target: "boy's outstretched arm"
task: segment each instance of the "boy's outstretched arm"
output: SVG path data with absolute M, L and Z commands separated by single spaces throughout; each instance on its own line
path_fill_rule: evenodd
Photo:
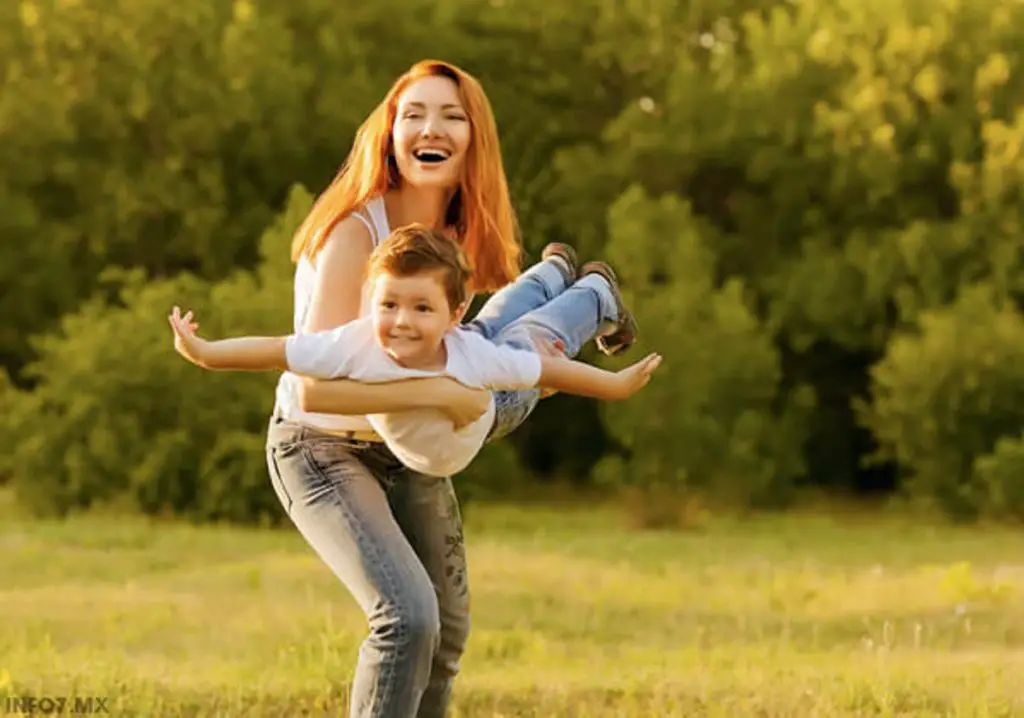
M 537 385 L 542 388 L 554 389 L 564 393 L 605 400 L 622 400 L 630 397 L 646 385 L 663 359 L 659 354 L 652 353 L 635 363 L 617 372 L 610 372 L 578 361 L 544 355 L 540 355 L 541 363 L 541 375 Z
M 242 371 L 259 371 L 288 370 L 285 345 L 287 337 L 243 337 L 212 341 L 203 340 L 195 334 L 199 324 L 194 322 L 192 311 L 182 315 L 176 305 L 168 319 L 174 334 L 174 345 L 177 352 L 192 363 L 209 370 Z

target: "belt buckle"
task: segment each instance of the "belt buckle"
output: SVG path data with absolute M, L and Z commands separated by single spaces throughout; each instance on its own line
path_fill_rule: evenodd
M 359 448 L 370 448 L 374 446 L 375 442 L 367 440 L 357 435 L 363 432 L 358 432 L 354 430 L 346 430 L 342 432 L 342 436 L 346 441 L 351 442 Z

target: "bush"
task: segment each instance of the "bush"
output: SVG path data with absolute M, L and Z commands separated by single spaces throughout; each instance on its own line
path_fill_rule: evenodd
M 311 158 L 324 161 L 312 142 L 297 153 L 297 138 L 309 139 L 315 113 L 308 98 L 322 92 L 343 93 L 352 86 L 317 87 L 312 71 L 292 57 L 293 36 L 274 14 L 255 11 L 249 2 L 158 2 L 154 0 L 111 0 L 101 7 L 91 2 L 27 2 L 8 5 L 14 12 L 0 12 L 0 59 L 10 71 L 4 75 L 4 97 L 19 99 L 0 103 L 0 201 L 6 209 L 0 224 L 0 280 L 18 287 L 3 304 L 8 327 L 0 331 L 0 358 L 19 369 L 30 356 L 24 336 L 54 327 L 60 315 L 75 309 L 97 289 L 96 279 L 107 265 L 143 268 L 149 277 L 165 277 L 187 270 L 214 281 L 241 267 L 254 267 L 259 233 L 272 221 L 295 178 L 312 176 Z M 353 111 L 332 115 L 326 123 L 354 130 Z M 344 140 L 334 144 L 340 161 Z
M 610 210 L 608 256 L 618 270 L 628 303 L 633 307 L 641 331 L 639 344 L 631 351 L 633 361 L 650 351 L 660 352 L 665 360 L 649 386 L 626 402 L 606 405 L 602 411 L 613 436 L 626 448 L 629 458 L 621 465 L 611 456 L 597 470 L 602 482 L 651 489 L 693 489 L 748 504 L 784 504 L 803 470 L 801 454 L 804 433 L 799 416 L 810 397 L 801 390 L 788 398 L 780 393 L 781 365 L 769 331 L 747 305 L 742 282 L 732 279 L 719 288 L 714 285 L 714 258 L 707 248 L 711 230 L 693 218 L 687 205 L 676 198 L 649 199 L 642 190 L 633 189 L 625 193 Z
M 1022 84 L 1013 81 L 1020 70 L 1024 6 L 989 0 L 969 3 L 802 0 L 765 9 L 752 1 L 687 8 L 689 19 L 663 10 L 672 3 L 654 2 L 643 8 L 647 18 L 661 15 L 662 27 L 651 27 L 643 54 L 634 40 L 603 45 L 609 66 L 635 69 L 620 115 L 608 124 L 601 141 L 564 151 L 555 160 L 570 212 L 581 223 L 634 183 L 656 196 L 670 192 L 688 204 L 697 218 L 717 231 L 705 233 L 717 279 L 738 278 L 783 352 L 785 385 L 811 384 L 818 395 L 807 459 L 814 483 L 852 488 L 881 477 L 857 473 L 858 455 L 872 451 L 872 439 L 858 427 L 850 401 L 866 395 L 869 368 L 880 358 L 893 331 L 915 320 L 919 312 L 947 305 L 965 283 L 991 281 L 1009 295 L 1024 296 L 1024 253 L 1020 252 L 1024 125 Z M 705 8 L 715 10 L 704 24 L 697 18 Z M 587 249 L 601 246 L 590 230 Z M 632 263 L 640 249 L 623 260 Z
M 106 501 L 126 502 L 146 513 L 172 512 L 196 518 L 254 521 L 278 518 L 275 498 L 267 483 L 261 440 L 271 411 L 276 376 L 270 374 L 207 373 L 176 356 L 166 316 L 174 303 L 194 309 L 208 336 L 235 334 L 282 334 L 290 332 L 290 283 L 285 281 L 290 236 L 310 204 L 310 196 L 300 189 L 294 190 L 288 209 L 262 237 L 263 262 L 257 274 L 241 272 L 213 285 L 186 273 L 165 281 L 147 282 L 141 272 L 109 272 L 105 281 L 110 298 L 97 297 L 61 321 L 61 332 L 36 340 L 39 360 L 28 368 L 37 385 L 33 392 L 11 392 L 8 427 L 13 449 L 6 461 L 20 500 L 38 513 L 60 514 Z
M 626 279 L 644 321 L 645 343 L 666 353 L 664 407 L 647 396 L 636 405 L 662 410 L 687 443 L 673 450 L 637 443 L 663 464 L 641 470 L 637 451 L 627 472 L 608 462 L 598 474 L 620 481 L 660 480 L 717 488 L 749 501 L 784 503 L 806 461 L 810 481 L 849 489 L 878 477 L 856 474 L 857 458 L 872 449 L 872 438 L 856 420 L 850 401 L 867 396 L 870 368 L 886 353 L 893 333 L 912 337 L 921 313 L 946 308 L 967 285 L 988 284 L 995 304 L 1024 297 L 1024 253 L 1020 253 L 1024 131 L 1022 63 L 1024 4 L 987 0 L 968 3 L 745 0 L 558 5 L 538 0 L 383 0 L 340 8 L 331 0 L 263 0 L 70 2 L 36 1 L 0 5 L 0 60 L 6 71 L 0 103 L 0 262 L 6 323 L 0 329 L 0 363 L 21 388 L 30 386 L 28 334 L 50 330 L 65 311 L 75 333 L 46 350 L 66 363 L 90 357 L 103 381 L 146 399 L 135 404 L 80 371 L 81 407 L 43 355 L 37 365 L 48 382 L 36 404 L 17 394 L 4 399 L 11 436 L 33 438 L 20 425 L 40 427 L 56 449 L 29 463 L 25 446 L 0 460 L 0 481 L 19 472 L 37 474 L 55 461 L 76 466 L 76 482 L 109 470 L 102 446 L 122 446 L 90 422 L 156 413 L 142 438 L 169 455 L 192 433 L 174 436 L 170 393 L 128 387 L 103 366 L 124 367 L 124 360 L 91 347 L 83 322 L 145 333 L 162 343 L 154 317 L 125 313 L 122 302 L 151 302 L 151 306 L 193 290 L 195 301 L 213 300 L 214 282 L 257 263 L 255 238 L 281 207 L 293 180 L 322 188 L 347 153 L 354 129 L 401 69 L 439 51 L 481 77 L 496 109 L 505 161 L 531 259 L 547 241 L 570 240 L 584 257 L 610 251 L 619 270 L 665 262 L 670 246 L 696 264 Z M 509 442 L 533 473 L 582 479 L 601 454 L 617 451 L 596 424 L 599 409 L 621 439 L 632 408 L 564 398 L 546 404 Z M 225 409 L 222 423 L 244 436 L 229 436 L 211 417 L 200 425 L 213 433 L 202 453 L 182 459 L 185 474 L 224 464 L 239 472 L 245 436 L 257 436 L 262 409 Z M 271 280 L 235 278 L 216 285 L 224 325 L 253 330 L 252 287 L 275 286 L 267 313 L 289 306 L 290 267 Z M 665 211 L 657 241 L 609 224 L 607 208 L 635 184 L 651 197 L 674 196 L 685 211 Z M 96 281 L 106 266 L 141 268 L 150 280 L 192 271 L 176 285 L 149 285 L 140 278 Z M 152 467 L 124 448 L 134 468 L 113 470 L 111 481 L 159 486 Z M 964 475 L 993 451 L 994 437 L 971 449 Z M 162 360 L 129 338 L 125 342 L 151 370 Z M 804 384 L 814 388 L 817 406 L 808 421 Z M 144 493 L 147 504 L 165 500 L 166 488 Z M 70 425 L 60 429 L 40 423 L 35 412 Z M 660 338 L 652 330 L 663 316 L 673 321 Z M 183 494 L 173 501 L 210 506 Z M 95 305 L 79 306 L 100 288 Z
M 974 463 L 974 477 L 988 499 L 988 506 L 992 515 L 1001 518 L 1011 518 L 1017 521 L 1024 521 L 1024 434 L 1013 437 L 998 438 L 994 451 L 990 454 L 978 457 Z
M 879 458 L 895 460 L 907 475 L 903 488 L 913 499 L 934 504 L 954 518 L 967 519 L 991 512 L 1019 511 L 1024 475 L 1011 473 L 1020 460 L 1018 435 L 1024 419 L 1024 315 L 1009 301 L 1001 300 L 993 288 L 984 284 L 965 289 L 951 306 L 922 313 L 916 330 L 903 332 L 892 339 L 883 359 L 872 369 L 871 404 L 861 403 L 858 413 L 880 442 Z

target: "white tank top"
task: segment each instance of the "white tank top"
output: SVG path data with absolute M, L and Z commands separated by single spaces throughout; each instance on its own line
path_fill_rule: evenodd
M 298 376 L 290 372 L 284 372 L 278 382 L 275 399 L 275 411 L 285 419 L 318 428 L 347 431 L 368 431 L 373 429 L 364 415 L 323 414 L 302 411 L 298 399 L 301 382 Z M 303 334 L 303 328 L 310 304 L 318 269 L 304 256 L 298 260 L 294 277 L 294 289 L 293 332 Z M 379 196 L 368 201 L 361 210 L 355 211 L 351 214 L 365 224 L 370 232 L 374 248 L 390 234 L 390 230 L 383 197 Z M 359 316 L 364 316 L 369 312 L 370 288 L 368 284 L 363 287 Z

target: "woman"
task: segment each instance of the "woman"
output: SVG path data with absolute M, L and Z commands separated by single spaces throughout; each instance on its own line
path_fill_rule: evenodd
M 352 688 L 352 716 L 443 716 L 469 631 L 466 567 L 459 509 L 450 480 L 414 474 L 402 466 L 373 433 L 363 414 L 436 407 L 461 425 L 481 415 L 489 397 L 445 379 L 415 380 L 383 386 L 334 381 L 316 400 L 348 415 L 316 413 L 299 377 L 286 373 L 280 380 L 267 442 L 268 465 L 277 495 L 301 533 L 352 594 L 369 619 L 370 633 L 361 648 Z M 478 81 L 452 65 L 431 61 L 418 63 L 399 79 L 357 133 L 349 158 L 336 179 L 318 200 L 295 236 L 295 332 L 319 331 L 343 324 L 369 311 L 363 276 L 371 250 L 394 228 L 417 221 L 452 232 L 466 250 L 475 270 L 469 290 L 490 292 L 506 286 L 518 273 L 520 250 L 491 107 Z M 618 347 L 629 345 L 634 324 L 622 306 L 609 269 L 597 267 L 607 280 L 606 291 L 579 290 L 580 302 L 598 302 L 602 316 L 615 320 Z M 507 433 L 526 417 L 537 401 L 537 392 L 502 393 L 496 433 Z M 510 316 L 521 312 L 530 298 L 522 293 L 498 292 L 484 311 Z M 553 245 L 546 253 L 549 264 L 573 274 L 575 260 L 568 248 Z M 542 292 L 543 283 L 519 283 Z

